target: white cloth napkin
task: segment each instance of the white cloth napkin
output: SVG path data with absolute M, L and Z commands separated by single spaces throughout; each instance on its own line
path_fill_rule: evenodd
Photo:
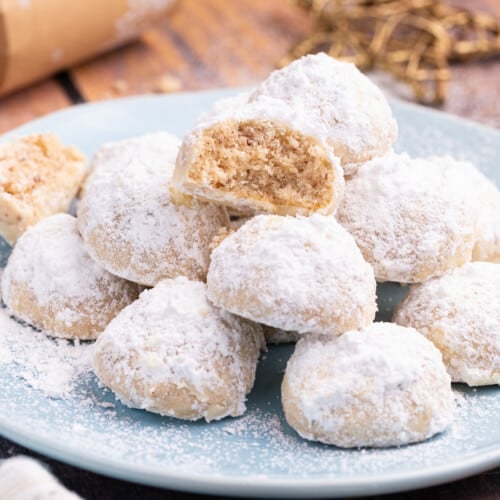
M 31 458 L 23 456 L 17 456 L 0 462 L 0 499 L 19 500 L 83 500 L 79 496 L 63 487 L 40 463 Z

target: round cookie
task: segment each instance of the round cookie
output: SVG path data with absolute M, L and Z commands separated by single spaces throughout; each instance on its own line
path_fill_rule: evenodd
M 193 420 L 203 418 L 207 421 L 244 414 L 245 400 L 253 385 L 258 357 L 263 341 L 261 327 L 214 307 L 206 299 L 206 284 L 180 277 L 175 279 L 162 281 L 152 289 L 143 292 L 138 300 L 122 311 L 108 326 L 95 344 L 94 369 L 101 381 L 112 390 L 122 402 L 128 406 L 182 419 Z
M 287 365 L 282 385 L 282 403 L 287 421 L 303 438 L 343 447 L 378 447 L 395 446 L 424 440 L 444 430 L 451 422 L 454 406 L 454 400 L 450 379 L 443 364 L 439 351 L 417 331 L 388 323 L 375 323 L 364 329 L 346 332 L 341 337 L 307 336 L 299 341 Z
M 376 310 L 375 281 L 372 269 L 364 260 L 352 237 L 331 217 L 316 215 L 309 217 L 286 217 L 271 215 L 260 215 L 246 222 L 243 226 L 223 240 L 213 251 L 207 279 L 208 297 L 216 305 L 234 313 L 260 323 L 287 331 L 320 333 L 338 335 L 350 329 L 366 326 L 373 320 Z
M 171 134 L 160 132 L 107 144 L 97 151 L 93 161 L 93 170 L 86 183 L 83 195 L 78 207 L 78 217 L 79 227 L 89 253 L 110 272 L 129 280 L 151 287 L 162 279 L 183 275 L 189 278 L 204 280 L 208 266 L 210 241 L 222 225 L 227 224 L 227 216 L 224 209 L 184 196 L 173 199 L 168 189 L 180 141 Z
M 3 301 L 12 314 L 49 334 L 59 337 L 78 339 L 94 339 L 101 333 L 112 318 L 123 308 L 136 299 L 139 293 L 139 287 L 107 272 L 98 264 L 92 260 L 85 250 L 83 242 L 78 232 L 76 219 L 68 214 L 58 214 L 47 218 L 30 228 L 21 236 L 13 250 L 3 273 L 1 286 Z
M 361 163 L 388 153 L 397 137 L 397 125 L 389 105 L 381 90 L 352 64 L 336 60 L 324 53 L 302 57 L 281 70 L 272 72 L 249 96 L 249 102 L 272 98 L 281 100 L 286 106 L 302 110 L 316 126 L 318 130 L 317 134 L 325 139 L 340 159 L 345 175 L 353 175 Z
M 337 213 L 337 219 L 353 235 L 364 257 L 373 266 L 377 282 L 392 281 L 403 283 L 416 283 L 442 274 L 471 260 L 475 236 L 475 217 L 466 182 L 463 164 L 448 157 L 433 157 L 413 159 L 405 154 L 391 154 L 383 158 L 376 159 L 363 165 L 353 177 L 347 180 L 345 197 Z
M 414 327 L 432 342 L 441 351 L 446 367 L 454 382 L 464 382 L 471 386 L 494 384 L 500 384 L 500 264 L 481 262 L 473 262 L 442 276 L 411 287 L 408 295 L 396 309 L 393 320 L 398 324 Z

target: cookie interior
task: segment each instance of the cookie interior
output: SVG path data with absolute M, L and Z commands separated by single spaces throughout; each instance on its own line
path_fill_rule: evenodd
M 334 173 L 328 147 L 312 136 L 307 136 L 281 123 L 269 120 L 249 120 L 243 121 L 227 120 L 208 127 L 203 131 L 197 152 L 188 172 L 189 179 L 197 184 L 206 185 L 217 191 L 230 193 L 236 197 L 275 205 L 279 213 L 279 207 L 284 207 L 284 212 L 289 212 L 288 208 L 292 206 L 313 212 L 328 207 L 332 204 Z

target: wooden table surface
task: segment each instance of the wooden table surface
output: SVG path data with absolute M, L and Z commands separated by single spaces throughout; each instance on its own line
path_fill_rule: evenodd
M 275 66 L 276 62 L 290 46 L 310 31 L 311 22 L 306 14 L 287 0 L 181 0 L 171 13 L 133 43 L 0 100 L 0 133 L 47 113 L 78 103 L 153 92 L 169 92 L 252 84 L 264 78 Z M 442 109 L 500 128 L 500 59 L 492 60 L 453 67 L 449 101 Z M 0 437 L 0 459 L 21 453 L 30 454 L 49 464 L 61 481 L 86 499 L 185 499 L 202 497 L 140 486 L 107 478 L 71 467 L 30 452 Z M 500 468 L 464 480 L 414 492 L 375 498 L 408 499 L 419 499 L 423 498 L 492 500 L 500 498 Z M 500 0 L 449 0 L 457 4 L 500 14 Z

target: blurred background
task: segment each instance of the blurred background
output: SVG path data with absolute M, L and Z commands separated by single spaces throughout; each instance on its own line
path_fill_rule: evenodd
M 0 5 L 0 133 L 39 116 L 78 103 L 140 94 L 165 93 L 232 86 L 250 85 L 262 79 L 272 70 L 305 53 L 324 50 L 338 57 L 355 62 L 391 95 L 426 104 L 500 128 L 500 0 L 163 0 L 92 0 L 68 2 L 64 0 L 4 0 Z

